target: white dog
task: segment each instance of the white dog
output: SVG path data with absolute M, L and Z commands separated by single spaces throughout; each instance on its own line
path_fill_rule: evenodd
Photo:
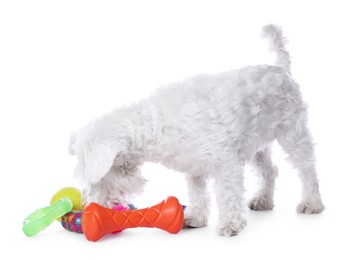
M 298 171 L 302 184 L 302 200 L 296 210 L 301 213 L 321 213 L 324 209 L 319 190 L 315 166 L 314 147 L 307 124 L 306 106 L 302 99 L 298 84 L 293 79 L 290 72 L 290 58 L 285 46 L 285 39 L 280 28 L 275 25 L 268 25 L 262 28 L 262 35 L 269 39 L 270 49 L 275 52 L 277 57 L 275 66 L 265 65 L 252 66 L 211 75 L 200 75 L 161 88 L 149 98 L 132 105 L 114 110 L 93 121 L 71 136 L 70 152 L 78 157 L 76 175 L 84 184 L 84 197 L 86 201 L 93 201 L 108 206 L 118 203 L 128 203 L 131 194 L 142 191 L 145 180 L 140 173 L 140 166 L 146 161 L 158 163 L 185 174 L 188 183 L 189 203 L 185 213 L 185 225 L 193 227 L 202 227 L 207 225 L 210 198 L 206 187 L 209 177 L 214 179 L 215 191 L 219 214 L 217 230 L 219 235 L 230 236 L 235 235 L 246 226 L 244 195 L 243 172 L 245 163 L 252 163 L 263 180 L 262 186 L 248 205 L 252 210 L 269 210 L 273 208 L 273 194 L 277 168 L 271 163 L 270 146 L 275 139 L 289 156 L 289 160 Z

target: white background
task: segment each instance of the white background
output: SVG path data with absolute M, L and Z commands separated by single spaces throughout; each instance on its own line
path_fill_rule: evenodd
M 345 1 L 249 1 L 131 1 L 5 1 L 0 2 L 0 160 L 1 242 L 0 259 L 9 254 L 13 260 L 22 257 L 33 259 L 93 259 L 137 257 L 160 259 L 208 258 L 245 259 L 328 259 L 350 259 L 350 200 L 351 196 L 349 159 L 350 155 L 350 58 L 350 9 Z M 75 158 L 67 154 L 69 134 L 90 120 L 111 109 L 139 100 L 161 85 L 202 72 L 218 72 L 251 64 L 270 63 L 273 58 L 268 54 L 266 42 L 259 39 L 260 27 L 271 22 L 281 24 L 290 40 L 288 48 L 292 56 L 292 70 L 310 107 L 310 125 L 315 140 L 321 191 L 326 207 L 324 214 L 310 216 L 297 214 L 295 210 L 300 194 L 300 185 L 296 173 L 284 160 L 285 156 L 277 146 L 274 152 L 274 159 L 280 170 L 276 188 L 275 209 L 271 212 L 248 212 L 248 227 L 237 236 L 228 238 L 215 235 L 216 209 L 214 201 L 208 228 L 185 230 L 174 236 L 156 229 L 135 229 L 109 236 L 95 243 L 85 240 L 84 236 L 65 231 L 56 222 L 35 237 L 27 238 L 21 231 L 23 219 L 34 210 L 48 205 L 52 195 L 59 189 L 66 186 L 79 186 L 73 176 Z M 188 202 L 183 177 L 160 166 L 147 164 L 142 170 L 149 181 L 142 196 L 135 198 L 135 204 L 140 208 L 153 205 L 169 195 L 176 195 L 184 205 Z M 248 198 L 254 183 L 248 170 Z

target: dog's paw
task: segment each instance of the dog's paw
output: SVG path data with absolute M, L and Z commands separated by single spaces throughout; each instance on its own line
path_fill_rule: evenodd
M 322 212 L 323 210 L 324 212 L 325 207 L 321 201 L 319 200 L 314 201 L 310 200 L 304 200 L 298 204 L 296 209 L 298 213 L 313 214 L 317 214 Z
M 235 221 L 232 221 L 226 224 L 218 224 L 217 228 L 216 229 L 218 235 L 228 237 L 237 235 L 241 230 L 243 230 L 247 223 L 247 221 L 245 220 L 239 220 Z
M 251 210 L 260 211 L 272 210 L 274 206 L 273 200 L 272 199 L 267 197 L 268 196 L 257 196 L 259 197 L 254 197 L 249 203 L 248 205 Z
M 184 227 L 191 227 L 198 228 L 207 226 L 208 222 L 207 213 L 207 211 L 199 209 L 191 209 L 186 208 L 184 215 Z

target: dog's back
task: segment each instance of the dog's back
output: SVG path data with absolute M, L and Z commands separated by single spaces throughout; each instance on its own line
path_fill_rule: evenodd
M 191 150 L 191 154 L 185 156 L 190 157 L 199 152 L 199 158 L 204 158 L 204 154 L 215 156 L 212 152 L 218 150 L 222 154 L 223 147 L 229 146 L 248 160 L 253 157 L 256 151 L 273 141 L 277 136 L 277 131 L 281 128 L 287 118 L 295 116 L 297 111 L 304 106 L 298 87 L 290 75 L 290 57 L 284 46 L 285 41 L 280 28 L 274 25 L 267 25 L 262 30 L 262 34 L 270 40 L 269 48 L 277 53 L 276 66 L 266 65 L 249 66 L 238 70 L 233 70 L 215 74 L 201 74 L 188 79 L 171 84 L 160 89 L 148 100 L 158 113 L 159 125 L 163 127 L 159 131 L 160 142 L 164 141 L 173 147 L 175 154 L 183 154 L 183 151 Z M 168 141 L 168 136 L 172 141 Z

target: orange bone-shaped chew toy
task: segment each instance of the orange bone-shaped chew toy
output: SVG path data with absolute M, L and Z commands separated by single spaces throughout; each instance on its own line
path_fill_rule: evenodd
M 179 203 L 177 198 L 173 197 L 168 197 L 168 198 L 156 205 L 148 208 L 132 211 L 124 210 L 118 211 L 103 207 L 95 203 L 90 203 L 84 207 L 82 215 L 82 229 L 86 238 L 91 241 L 96 241 L 105 235 L 112 232 L 129 228 L 142 227 L 154 227 L 159 228 L 173 234 L 178 233 L 181 229 L 183 225 L 184 214 L 182 206 Z

